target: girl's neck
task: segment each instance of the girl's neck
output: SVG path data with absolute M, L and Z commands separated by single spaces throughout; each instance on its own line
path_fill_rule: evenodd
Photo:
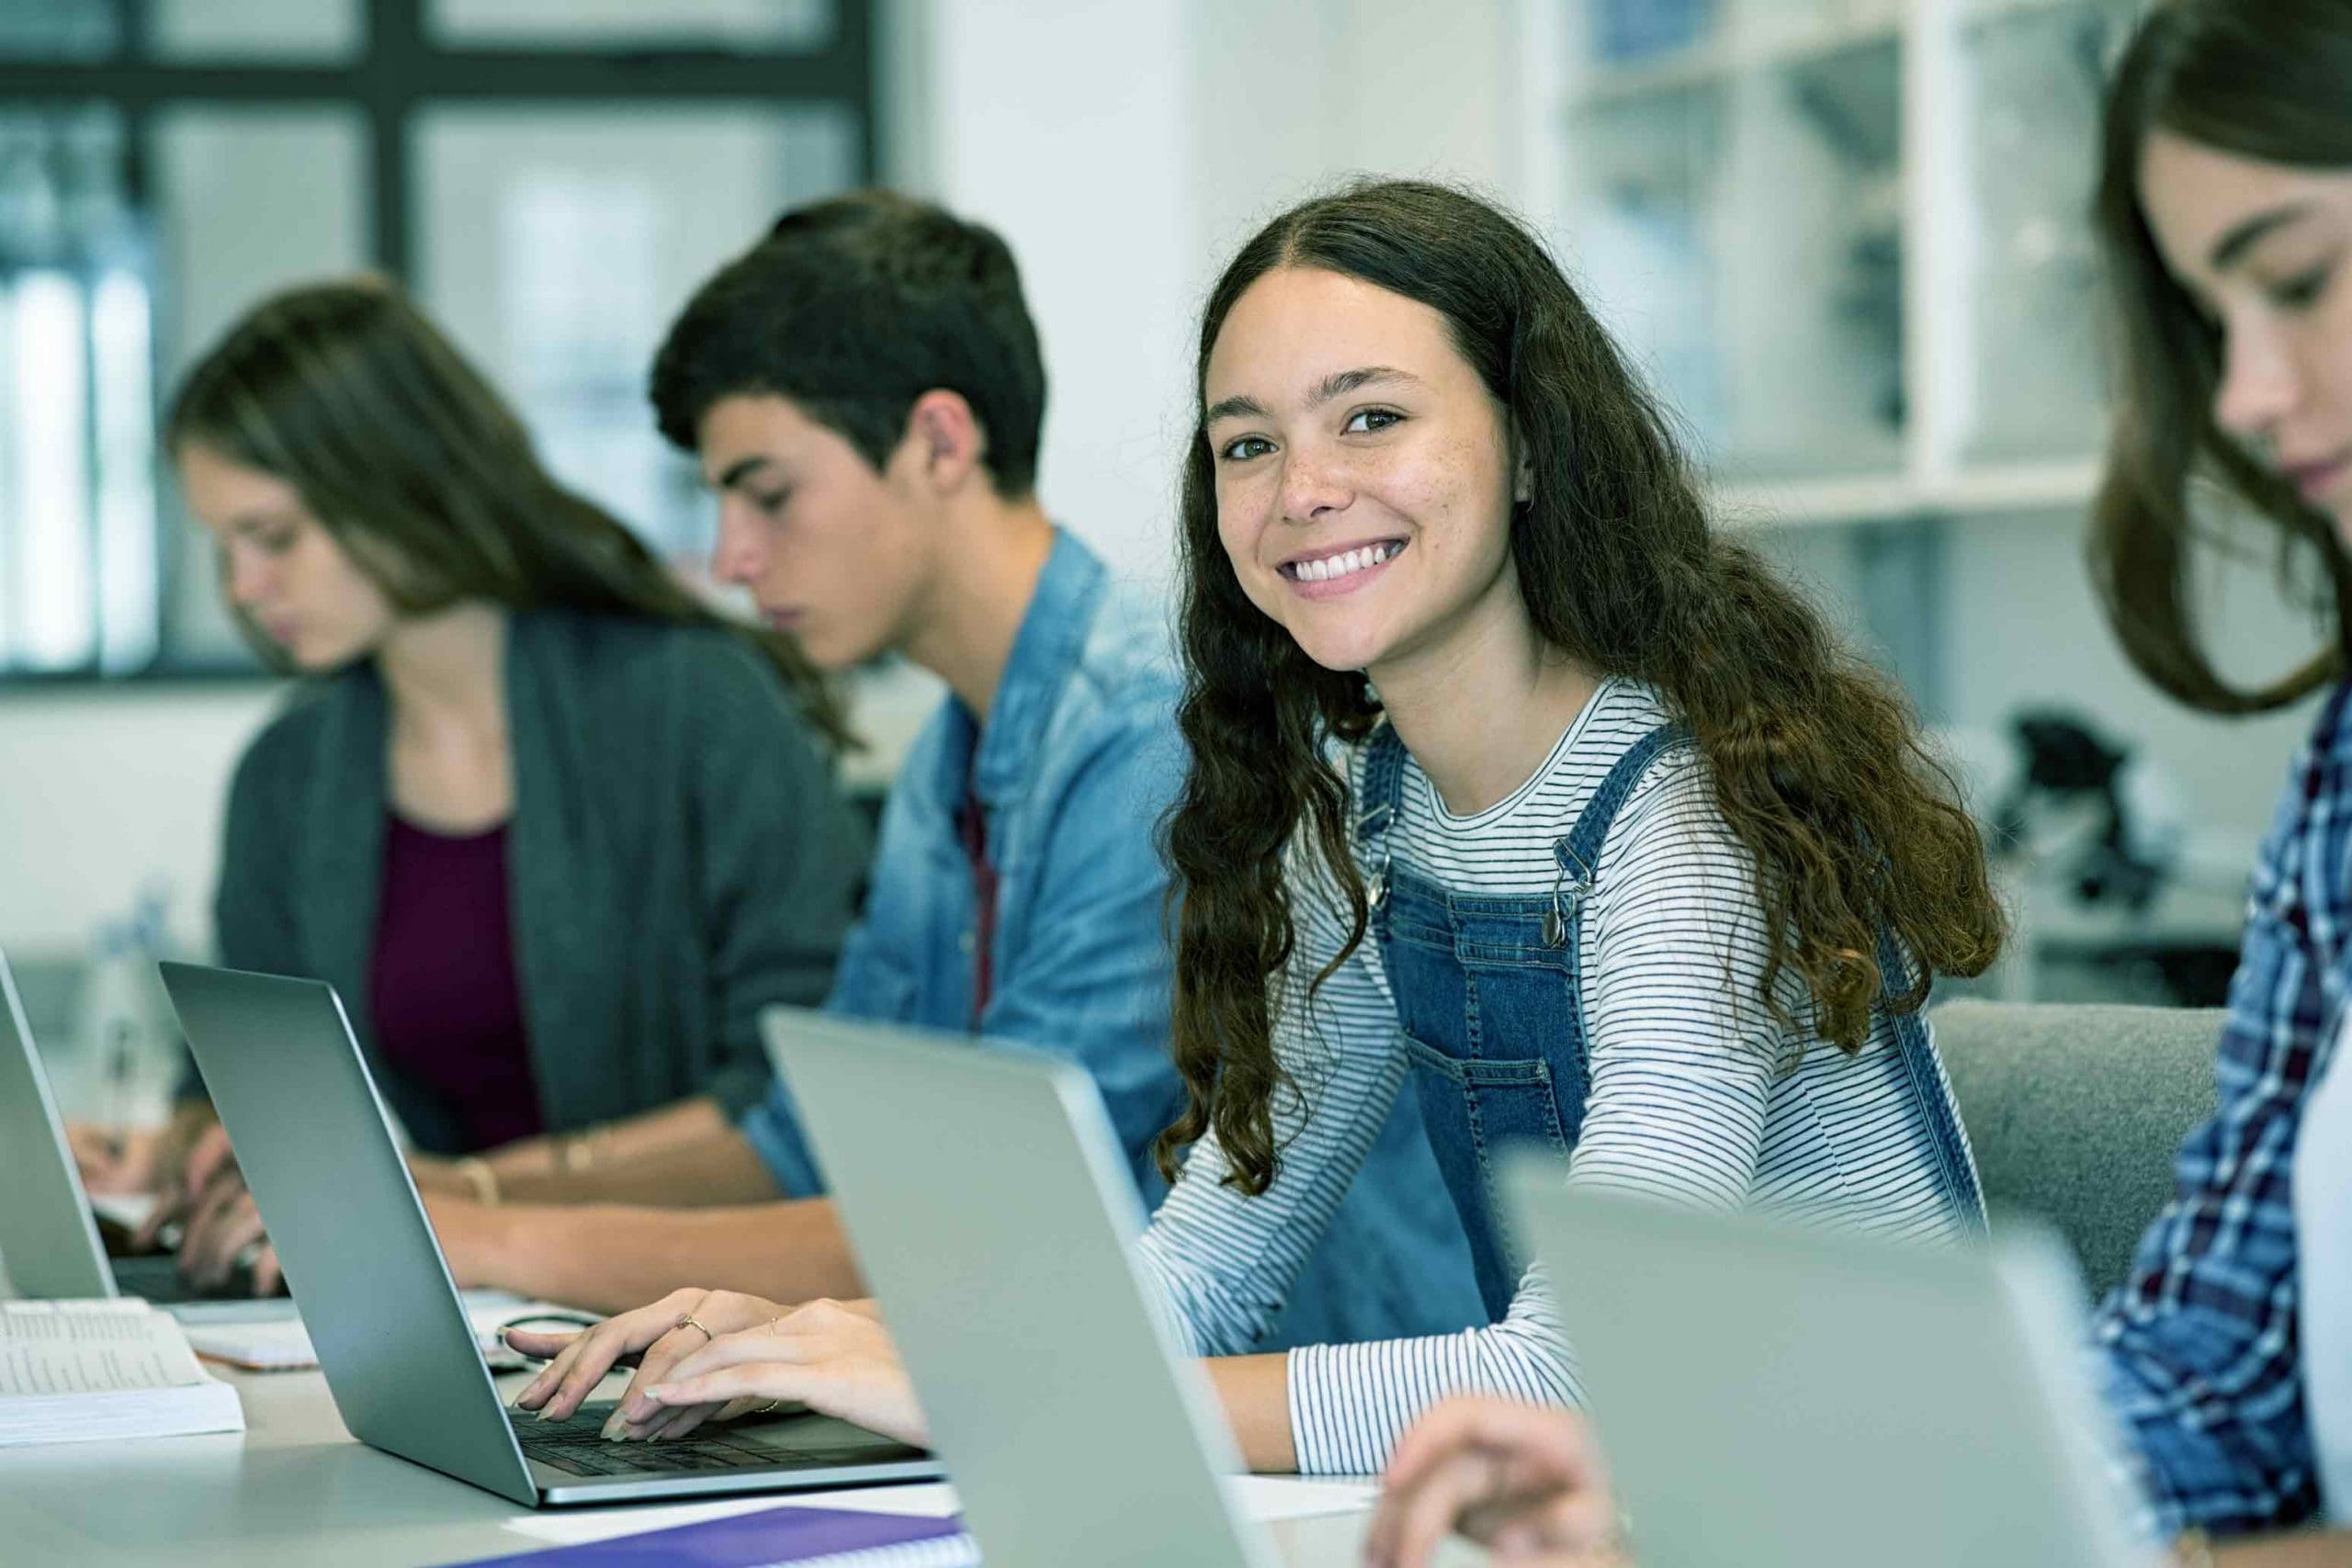
M 1599 690 L 1600 677 L 1541 640 L 1527 615 L 1515 581 L 1507 574 L 1484 612 L 1476 612 L 1439 644 L 1369 672 L 1390 722 L 1417 764 L 1428 774 L 1447 809 L 1456 815 L 1474 815 L 1499 802 L 1526 782 L 1553 752 L 1562 734 Z
M 429 741 L 443 738 L 503 743 L 505 732 L 504 667 L 508 614 L 501 605 L 469 601 L 425 615 L 403 619 L 376 651 L 376 665 L 389 694 L 393 733 Z

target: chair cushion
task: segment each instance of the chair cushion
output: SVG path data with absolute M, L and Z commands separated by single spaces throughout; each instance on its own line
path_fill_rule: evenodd
M 1970 1136 L 1989 1206 L 2032 1212 L 2056 1226 L 2075 1250 L 2093 1294 L 2101 1295 L 2125 1277 L 2139 1237 L 2172 1195 L 2172 1160 L 2180 1141 L 2214 1109 L 2213 1063 L 2225 1016 L 2222 1011 L 2119 1006 L 2015 1004 L 1963 999 L 1933 1010 L 1935 1036 Z

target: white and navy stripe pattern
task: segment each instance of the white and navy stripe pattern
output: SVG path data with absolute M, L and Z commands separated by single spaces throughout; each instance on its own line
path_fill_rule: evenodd
M 1768 1205 L 1890 1235 L 1944 1240 L 1975 1219 L 1955 1213 L 1941 1179 L 1934 1143 L 1884 1015 L 1864 1051 L 1849 1056 L 1811 1032 L 1802 981 L 1784 973 L 1779 995 L 1801 1027 L 1784 1032 L 1757 996 L 1768 952 L 1751 863 L 1715 807 L 1702 761 L 1680 750 L 1658 760 L 1625 804 L 1600 851 L 1593 894 L 1577 908 L 1591 1086 L 1584 1123 L 1565 1176 L 1571 1184 L 1715 1210 Z M 1144 1257 L 1204 1354 L 1237 1354 L 1258 1339 L 1383 1122 L 1408 1068 L 1377 945 L 1368 940 L 1308 1002 L 1304 984 L 1340 946 L 1346 923 L 1329 883 L 1303 851 L 1290 863 L 1299 946 L 1275 997 L 1275 1045 L 1301 1087 L 1304 1104 L 1277 1106 L 1282 1168 L 1267 1193 L 1249 1199 L 1221 1182 L 1229 1168 L 1213 1137 L 1200 1144 L 1144 1238 Z M 1289 1366 L 1293 1427 L 1303 1472 L 1376 1472 L 1408 1425 L 1439 1398 L 1470 1389 L 1552 1402 L 1575 1402 L 1580 1389 L 1538 1272 L 1531 1269 L 1503 1322 L 1450 1336 L 1293 1351 Z M 1644 686 L 1607 682 L 1531 780 L 1503 801 L 1471 817 L 1450 814 L 1424 773 L 1408 762 L 1399 817 L 1385 835 L 1396 862 L 1463 896 L 1543 896 L 1555 885 L 1553 849 L 1622 755 L 1669 717 Z M 1353 788 L 1363 761 L 1361 750 L 1344 760 Z

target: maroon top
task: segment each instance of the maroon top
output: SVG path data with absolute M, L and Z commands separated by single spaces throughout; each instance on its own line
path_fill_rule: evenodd
M 965 801 L 957 812 L 956 827 L 972 874 L 977 915 L 973 1001 L 969 1029 L 978 1033 L 993 993 L 992 953 L 1000 877 L 988 851 L 985 809 L 976 791 L 967 784 Z
M 491 1148 L 543 1131 L 540 1107 L 525 1031 L 511 931 L 505 826 L 475 836 L 449 837 L 419 829 L 393 815 L 390 821 L 370 987 L 376 1045 L 382 1061 L 447 1107 L 468 1150 Z

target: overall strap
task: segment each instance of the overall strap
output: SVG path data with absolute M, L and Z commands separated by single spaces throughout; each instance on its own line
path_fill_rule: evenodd
M 1391 857 L 1385 839 L 1400 808 L 1406 750 L 1392 724 L 1383 721 L 1369 738 L 1362 787 L 1363 808 L 1355 821 L 1354 837 L 1359 852 L 1377 840 L 1383 843 L 1379 863 L 1368 883 L 1367 898 L 1376 909 L 1385 897 Z
M 1894 1002 L 1909 982 L 1909 964 L 1891 929 L 1881 930 L 1877 954 L 1882 973 L 1880 1004 L 1890 1017 L 1907 1077 L 1928 1124 L 1946 1192 L 1965 1231 L 1981 1236 L 1987 1229 L 1983 1191 L 1967 1140 L 1934 1050 L 1927 1021 L 1917 1012 L 1896 1012 Z
M 1584 807 L 1567 835 L 1555 841 L 1553 852 L 1566 886 L 1555 889 L 1581 897 L 1592 889 L 1595 866 L 1602 843 L 1627 799 L 1657 758 L 1670 748 L 1689 743 L 1690 736 L 1679 725 L 1668 724 L 1652 730 L 1625 751 Z
M 1620 758 L 1577 818 L 1567 835 L 1554 841 L 1553 853 L 1556 869 L 1550 907 L 1543 918 L 1542 937 L 1546 948 L 1565 947 L 1569 937 L 1569 907 L 1591 894 L 1599 851 L 1623 806 L 1656 760 L 1668 748 L 1688 742 L 1689 737 L 1679 726 L 1668 724 L 1648 732 Z

